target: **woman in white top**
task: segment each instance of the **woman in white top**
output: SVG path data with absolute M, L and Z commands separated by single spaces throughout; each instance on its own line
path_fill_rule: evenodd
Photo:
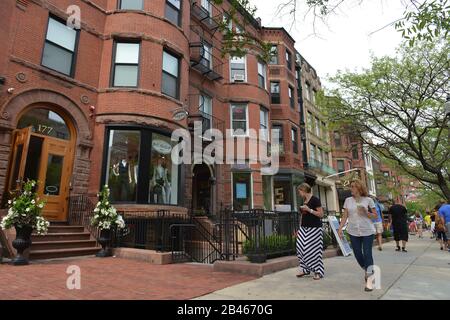
M 356 259 L 358 263 L 365 271 L 366 286 L 365 291 L 372 291 L 372 283 L 368 281 L 370 268 L 371 270 L 374 265 L 372 251 L 373 244 L 376 231 L 372 219 L 376 218 L 377 214 L 374 202 L 368 195 L 367 188 L 363 185 L 361 181 L 357 180 L 351 183 L 351 189 L 352 197 L 346 199 L 344 205 L 344 212 L 339 229 L 339 235 L 342 239 L 343 234 L 342 230 L 348 219 L 347 231 L 350 236 L 352 248 Z

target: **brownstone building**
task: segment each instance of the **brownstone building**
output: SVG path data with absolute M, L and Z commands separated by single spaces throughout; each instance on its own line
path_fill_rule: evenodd
M 0 39 L 4 46 L 0 54 L 0 198 L 4 208 L 10 192 L 28 178 L 40 181 L 37 192 L 48 201 L 44 214 L 50 221 L 63 222 L 68 220 L 70 199 L 77 196 L 86 196 L 94 200 L 102 185 L 107 184 L 111 190 L 111 202 L 122 212 L 152 212 L 163 209 L 177 212 L 202 211 L 211 215 L 226 207 L 237 209 L 295 210 L 298 204 L 295 187 L 305 181 L 314 184 L 318 170 L 303 170 L 311 152 L 307 146 L 306 113 L 303 107 L 302 76 L 303 60 L 294 47 L 295 40 L 282 28 L 265 28 L 242 8 L 238 8 L 235 20 L 228 17 L 231 4 L 227 1 L 216 7 L 211 1 L 163 0 L 2 0 L 0 6 Z M 172 160 L 171 153 L 178 141 L 171 141 L 172 132 L 185 128 L 193 138 L 199 138 L 204 150 L 213 139 L 204 133 L 208 129 L 218 129 L 223 135 L 229 129 L 234 140 L 244 139 L 246 144 L 243 164 L 214 164 L 205 159 L 194 165 L 179 165 Z M 272 152 L 280 152 L 280 171 L 276 176 L 263 175 L 261 163 L 250 161 L 255 157 L 249 146 L 252 130 L 278 129 L 281 137 L 280 146 L 272 146 Z M 244 32 L 259 41 L 267 41 L 273 45 L 269 64 L 261 59 L 261 46 L 248 44 L 244 56 L 223 55 L 224 31 L 220 26 L 223 21 L 236 33 Z M 77 11 L 80 15 L 80 28 L 67 27 L 67 22 L 74 22 Z M 195 122 L 202 123 L 200 136 L 195 131 Z M 223 154 L 228 155 L 237 148 L 233 143 Z M 330 164 L 333 158 L 329 153 L 321 162 Z

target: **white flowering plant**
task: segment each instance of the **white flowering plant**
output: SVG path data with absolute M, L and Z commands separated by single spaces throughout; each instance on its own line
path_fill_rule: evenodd
M 105 185 L 100 193 L 98 194 L 99 200 L 94 210 L 94 215 L 91 221 L 92 226 L 97 227 L 101 230 L 109 230 L 115 227 L 118 229 L 125 229 L 125 223 L 123 217 L 119 214 L 118 214 L 116 209 L 111 205 L 109 201 L 110 191 L 108 185 Z
M 41 201 L 35 192 L 33 191 L 37 184 L 35 180 L 30 180 L 25 183 L 23 187 L 12 200 L 8 200 L 8 214 L 4 217 L 0 223 L 0 227 L 4 230 L 14 227 L 19 227 L 30 226 L 35 230 L 37 234 L 42 235 L 46 234 L 48 232 L 48 228 L 50 224 L 41 214 L 42 210 L 45 205 L 45 201 Z

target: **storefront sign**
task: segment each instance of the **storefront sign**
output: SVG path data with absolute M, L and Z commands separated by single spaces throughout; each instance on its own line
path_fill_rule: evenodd
M 176 121 L 180 121 L 184 120 L 187 116 L 187 112 L 183 110 L 184 111 L 179 111 L 174 114 L 173 116 L 173 120 Z
M 153 149 L 157 151 L 159 153 L 165 155 L 170 154 L 172 150 L 172 146 L 168 142 L 161 140 L 154 140 L 152 144 Z
M 328 216 L 329 224 L 330 225 L 337 240 L 344 257 L 351 255 L 352 251 L 352 250 L 345 236 L 341 239 L 338 234 L 339 226 L 339 222 L 335 216 Z

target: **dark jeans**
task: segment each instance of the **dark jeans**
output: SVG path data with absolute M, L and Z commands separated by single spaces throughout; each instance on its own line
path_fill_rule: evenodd
M 351 243 L 355 257 L 359 265 L 365 270 L 366 270 L 374 264 L 372 252 L 373 243 L 374 239 L 374 235 L 359 237 L 354 236 L 350 235 Z

